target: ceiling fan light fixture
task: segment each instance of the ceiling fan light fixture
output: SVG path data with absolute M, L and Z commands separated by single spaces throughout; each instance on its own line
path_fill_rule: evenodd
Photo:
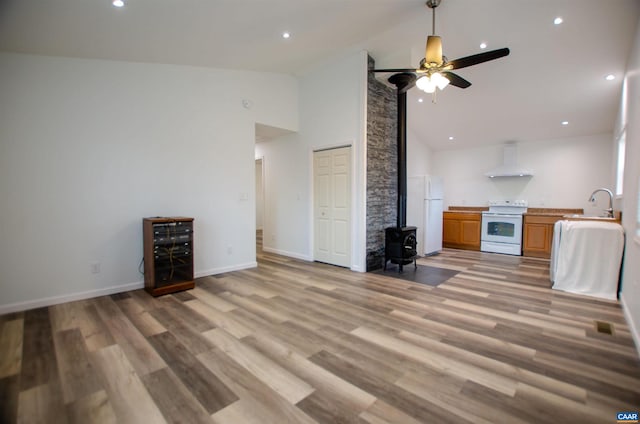
M 436 72 L 430 75 L 425 75 L 419 78 L 416 82 L 416 86 L 421 90 L 427 93 L 434 93 L 437 87 L 442 90 L 449 84 L 449 80 L 440 73 Z
M 416 82 L 416 86 L 421 90 L 427 93 L 434 93 L 437 87 L 435 82 L 428 76 L 421 76 Z
M 442 44 L 441 37 L 433 35 L 427 37 L 425 57 L 425 62 L 427 65 L 434 64 L 438 66 L 442 65 L 443 61 L 442 50 Z
M 448 85 L 450 81 L 440 73 L 436 72 L 431 77 L 431 81 L 441 90 L 442 90 Z

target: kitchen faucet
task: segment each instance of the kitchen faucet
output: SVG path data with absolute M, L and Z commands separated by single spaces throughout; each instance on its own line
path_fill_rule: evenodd
M 609 194 L 609 207 L 606 211 L 608 217 L 612 218 L 614 217 L 613 210 L 613 195 L 612 191 L 606 188 L 599 188 L 595 190 L 594 191 L 590 197 L 589 202 L 595 202 L 595 194 L 600 191 L 603 191 Z

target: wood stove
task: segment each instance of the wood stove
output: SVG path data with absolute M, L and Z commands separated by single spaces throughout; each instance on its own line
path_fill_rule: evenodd
M 418 258 L 417 250 L 416 227 L 406 227 L 406 218 L 407 175 L 406 154 L 406 111 L 407 107 L 406 92 L 415 84 L 416 75 L 407 73 L 399 73 L 390 77 L 389 82 L 397 86 L 397 149 L 398 171 L 397 226 L 385 228 L 385 260 L 384 267 L 386 271 L 387 261 L 397 264 L 399 272 L 403 272 L 403 265 L 414 263 L 414 269 L 417 269 L 416 259 Z
M 403 272 L 403 266 L 414 262 L 414 269 L 417 269 L 416 259 L 418 258 L 417 249 L 416 227 L 411 226 L 407 227 L 390 227 L 385 229 L 385 257 L 384 270 L 386 270 L 388 261 L 398 265 L 399 272 Z

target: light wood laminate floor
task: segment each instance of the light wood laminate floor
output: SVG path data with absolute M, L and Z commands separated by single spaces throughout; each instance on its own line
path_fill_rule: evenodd
M 619 303 L 554 291 L 548 287 L 548 261 L 447 249 L 436 257 L 420 259 L 421 264 L 461 271 L 456 276 L 436 287 L 263 253 L 259 250 L 259 268 L 198 279 L 194 290 L 153 298 L 141 290 L 0 316 L 0 422 L 5 423 L 230 423 L 558 423 L 562 422 L 613 423 L 617 412 L 640 410 L 640 363 Z M 597 322 L 612 325 L 612 335 L 597 330 Z

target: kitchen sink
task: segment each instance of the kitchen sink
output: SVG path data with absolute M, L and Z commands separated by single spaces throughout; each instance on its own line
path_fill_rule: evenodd
M 613 221 L 617 221 L 618 219 L 612 217 L 602 216 L 589 215 L 581 214 L 566 214 L 568 215 L 563 215 L 563 218 L 574 219 L 592 220 Z

